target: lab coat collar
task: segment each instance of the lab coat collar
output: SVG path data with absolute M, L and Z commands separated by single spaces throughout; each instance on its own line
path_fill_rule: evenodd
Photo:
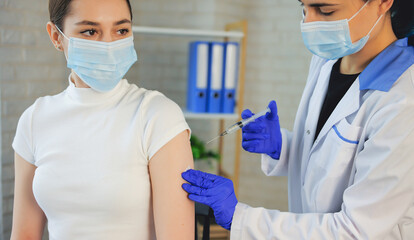
M 365 90 L 376 90 L 388 92 L 393 85 L 410 66 L 414 64 L 414 47 L 408 45 L 408 39 L 406 38 L 395 42 L 376 57 L 370 64 L 360 75 L 343 97 L 321 130 L 313 146 L 311 151 L 313 151 L 320 141 L 336 123 L 355 112 L 360 108 L 360 91 Z M 331 67 L 336 61 L 329 61 L 324 65 Z M 324 81 L 329 81 L 325 77 Z M 322 69 L 321 71 L 326 71 L 326 69 Z
M 414 47 L 408 45 L 408 38 L 404 38 L 396 41 L 379 54 L 367 67 L 359 76 L 360 90 L 377 90 L 381 91 L 388 92 L 393 85 L 408 68 L 414 64 Z

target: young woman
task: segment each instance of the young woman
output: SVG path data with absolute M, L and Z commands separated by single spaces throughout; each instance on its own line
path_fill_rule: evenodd
M 250 207 L 237 201 L 230 180 L 191 170 L 182 174 L 191 184 L 182 185 L 190 194 L 189 198 L 210 205 L 214 210 L 217 222 L 231 231 L 231 239 L 413 239 L 414 233 L 414 38 L 409 37 L 414 29 L 414 0 L 301 0 L 304 7 L 304 17 L 301 27 L 305 44 L 314 55 L 311 63 L 309 76 L 299 108 L 292 133 L 280 128 L 275 101 L 269 104 L 272 112 L 243 129 L 243 146 L 245 150 L 262 154 L 262 169 L 266 175 L 287 175 L 289 179 L 289 212 Z M 243 118 L 251 117 L 252 113 L 248 109 L 241 114 Z
M 179 107 L 159 92 L 144 90 L 122 78 L 137 58 L 133 42 L 131 5 L 128 0 L 49 0 L 50 20 L 46 27 L 53 45 L 64 54 L 71 69 L 68 88 L 58 95 L 40 98 L 24 112 L 19 122 L 13 146 L 15 150 L 15 192 L 12 239 L 42 239 L 44 226 L 47 221 L 50 239 L 59 240 L 83 239 L 87 240 L 142 239 L 194 239 L 194 206 L 180 186 L 183 182 L 179 174 L 193 165 L 189 137 L 190 131 Z

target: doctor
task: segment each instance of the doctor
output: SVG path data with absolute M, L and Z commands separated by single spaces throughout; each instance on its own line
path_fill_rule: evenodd
M 246 151 L 262 154 L 262 170 L 269 176 L 285 175 L 289 176 L 289 212 L 250 207 L 237 201 L 231 180 L 194 170 L 185 171 L 181 176 L 190 183 L 182 185 L 192 200 L 209 205 L 214 211 L 217 223 L 231 231 L 231 239 L 413 239 L 414 235 L 414 38 L 408 37 L 414 26 L 414 0 L 302 0 L 304 17 L 301 28 L 305 45 L 314 55 L 310 67 L 310 72 L 297 115 L 292 133 L 280 128 L 275 101 L 270 103 L 271 112 L 243 129 L 243 146 Z M 245 119 L 253 114 L 246 109 L 241 115 Z

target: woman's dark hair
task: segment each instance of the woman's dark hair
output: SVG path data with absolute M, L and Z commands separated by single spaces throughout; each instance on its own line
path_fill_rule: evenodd
M 410 36 L 414 35 L 414 0 L 394 0 L 393 6 L 391 7 L 390 11 L 393 30 L 396 35 L 399 39 Z M 366 2 L 370 0 L 364 0 Z
M 49 7 L 50 21 L 56 25 L 61 31 L 65 31 L 63 29 L 63 23 L 64 19 L 70 12 L 70 5 L 72 1 L 73 0 L 49 0 Z M 132 21 L 132 16 L 133 16 L 131 7 L 130 0 L 126 0 L 130 12 L 131 18 Z

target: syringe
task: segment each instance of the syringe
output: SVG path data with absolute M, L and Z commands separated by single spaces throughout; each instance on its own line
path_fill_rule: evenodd
M 207 143 L 208 144 L 215 140 L 219 138 L 235 132 L 240 129 L 252 122 L 256 120 L 258 118 L 267 114 L 271 112 L 270 108 L 265 109 L 267 110 L 258 113 L 250 117 L 251 118 L 244 119 L 234 124 L 228 128 L 218 136 L 214 138 Z

